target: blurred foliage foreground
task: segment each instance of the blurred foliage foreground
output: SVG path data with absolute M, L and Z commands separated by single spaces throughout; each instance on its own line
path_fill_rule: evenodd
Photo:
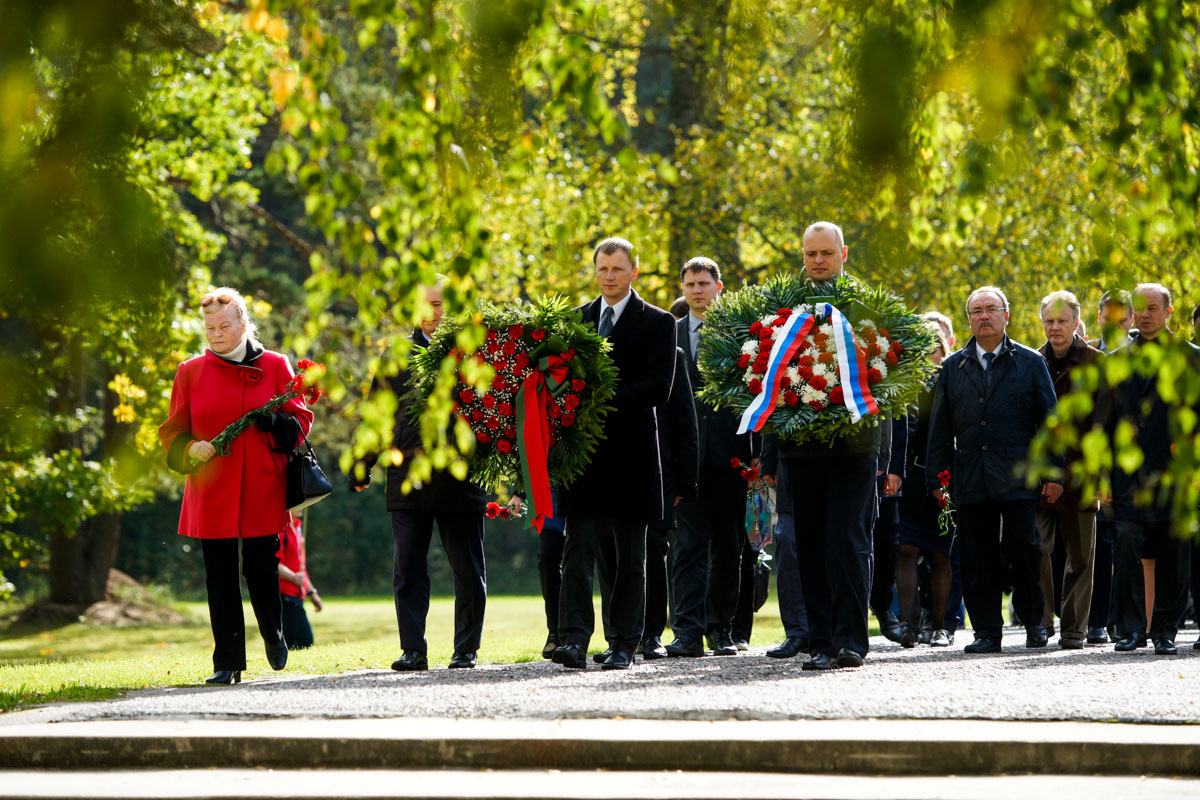
M 908 3 L 817 0 L 408 0 L 140 0 L 11 0 L 0 30 L 0 435 L 0 594 L 35 575 L 58 604 L 97 600 L 118 551 L 124 514 L 155 499 L 166 509 L 180 490 L 154 443 L 177 363 L 202 349 L 197 300 L 211 285 L 234 284 L 252 297 L 267 345 L 329 366 L 333 403 L 319 408 L 315 437 L 332 466 L 387 443 L 393 397 L 365 395 L 373 376 L 393 372 L 408 359 L 403 332 L 424 313 L 419 285 L 444 272 L 450 313 L 464 311 L 480 295 L 505 304 L 557 292 L 576 302 L 594 292 L 588 259 L 593 242 L 615 232 L 636 242 L 642 257 L 638 290 L 661 306 L 677 294 L 676 268 L 692 254 L 715 256 L 730 288 L 800 266 L 800 232 L 814 219 L 833 219 L 845 227 L 854 274 L 902 295 L 917 309 L 938 308 L 958 319 L 969 286 L 998 283 L 1014 301 L 1014 338 L 1038 344 L 1037 300 L 1050 289 L 1073 288 L 1093 313 L 1100 291 L 1154 278 L 1171 286 L 1183 311 L 1196 299 L 1200 152 L 1199 6 L 1174 0 L 932 0 Z M 1166 485 L 1184 497 L 1196 483 L 1195 380 L 1166 366 L 1180 440 Z M 463 458 L 446 435 L 449 401 L 431 403 L 423 423 L 429 448 L 412 466 L 417 477 Z M 1084 440 L 1089 465 L 1102 472 L 1114 451 L 1106 437 Z M 164 516 L 151 535 L 170 541 L 173 522 Z M 1118 456 L 1136 459 L 1135 443 L 1120 441 Z M 467 325 L 462 343 L 468 350 L 480 334 Z

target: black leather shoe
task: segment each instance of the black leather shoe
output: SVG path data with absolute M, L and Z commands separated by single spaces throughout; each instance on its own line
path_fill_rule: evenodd
M 1196 640 L 1198 641 L 1193 644 L 1193 649 L 1198 650 L 1200 650 L 1200 640 Z
M 603 651 L 595 654 L 594 654 L 592 658 L 595 663 L 603 665 L 613 653 L 613 649 L 611 647 Z
M 739 652 L 749 652 L 750 646 L 748 638 L 745 639 L 741 638 L 733 638 L 732 643 Z
M 644 660 L 653 660 L 669 657 L 666 649 L 657 636 L 644 641 L 641 646 L 640 652 Z
M 910 649 L 915 647 L 917 643 L 917 636 L 908 623 L 900 623 L 900 635 L 898 641 L 903 648 Z
M 822 653 L 818 653 L 813 656 L 802 664 L 802 669 L 808 671 L 824 671 L 837 669 L 838 665 L 832 657 Z
M 848 648 L 843 648 L 837 653 L 836 663 L 838 667 L 845 668 L 857 668 L 863 666 L 864 660 L 862 655 Z
M 274 671 L 279 671 L 286 667 L 288 655 L 288 648 L 286 642 L 282 639 L 275 645 L 266 645 L 266 655 L 268 662 Z
M 1064 639 L 1060 637 L 1059 646 L 1061 649 L 1072 650 L 1080 650 L 1084 648 L 1084 644 L 1083 640 L 1075 639 Z
M 611 654 L 602 665 L 602 670 L 629 670 L 633 663 L 633 655 L 631 652 L 621 648 L 613 649 Z
M 1114 652 L 1128 652 L 1146 647 L 1148 643 L 1146 634 L 1140 633 L 1126 636 L 1117 642 L 1114 648 Z
M 477 663 L 477 654 L 474 652 L 469 652 L 465 653 L 455 653 L 449 662 L 448 667 L 452 669 L 468 668 L 474 668 Z
M 566 644 L 559 647 L 554 653 L 552 659 L 554 663 L 559 664 L 567 668 L 574 669 L 586 669 L 587 663 L 587 659 L 586 648 L 580 644 Z
M 700 657 L 706 654 L 701 642 L 685 637 L 680 637 L 665 647 L 667 655 L 671 657 Z
M 405 650 L 401 658 L 392 663 L 391 668 L 396 671 L 419 671 L 428 669 L 428 661 L 425 653 L 413 650 Z
M 801 653 L 808 653 L 810 649 L 809 640 L 799 637 L 787 637 L 784 641 L 774 648 L 767 651 L 766 656 L 774 658 L 791 658 Z
M 547 639 L 542 651 L 542 657 L 545 659 L 551 659 L 555 650 L 557 649 L 560 643 L 556 634 L 552 633 L 547 635 Z
M 216 670 L 213 675 L 205 679 L 205 684 L 218 685 L 229 685 L 241 683 L 241 670 Z
M 899 643 L 901 638 L 902 632 L 901 626 L 896 616 L 890 610 L 881 614 L 875 614 L 879 621 L 881 634 L 890 641 Z
M 730 656 L 737 655 L 738 650 L 732 641 L 731 635 L 728 630 L 715 631 L 712 637 L 713 641 L 713 655 L 718 656 Z
M 1154 650 L 1156 655 L 1177 655 L 1178 651 L 1174 641 L 1164 638 L 1154 640 Z
M 1089 627 L 1086 639 L 1088 644 L 1104 644 L 1109 642 L 1109 638 L 1106 631 L 1103 627 Z
M 964 653 L 973 654 L 980 654 L 997 653 L 1001 652 L 1001 645 L 1000 641 L 986 638 L 977 638 L 970 644 L 964 647 Z
M 1027 636 L 1025 646 L 1027 648 L 1045 648 L 1048 643 L 1048 634 L 1046 628 L 1040 625 L 1034 625 L 1027 628 Z

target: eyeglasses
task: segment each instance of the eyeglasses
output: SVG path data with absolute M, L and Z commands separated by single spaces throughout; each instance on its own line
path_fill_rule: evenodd
M 990 315 L 997 315 L 1008 310 L 1004 307 L 989 306 L 981 308 L 975 308 L 968 311 L 968 317 L 976 317 L 986 313 Z
M 202 308 L 207 308 L 215 302 L 226 305 L 233 301 L 233 297 L 228 294 L 215 295 L 209 294 L 204 297 L 200 304 Z

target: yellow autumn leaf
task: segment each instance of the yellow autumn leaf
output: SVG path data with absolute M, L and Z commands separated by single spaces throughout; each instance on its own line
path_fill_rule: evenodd
M 369 212 L 369 216 L 373 219 L 377 220 L 381 217 L 382 209 L 380 205 L 377 204 L 372 206 Z
M 282 107 L 295 89 L 298 79 L 296 74 L 292 70 L 276 69 L 269 73 L 269 82 L 273 98 L 278 106 Z
M 430 93 L 425 95 L 423 108 L 426 113 L 431 113 L 437 108 L 437 101 L 435 95 Z
M 243 25 L 244 29 L 250 32 L 260 32 L 266 27 L 270 20 L 270 15 L 265 9 L 260 8 L 245 15 L 243 19 Z
M 289 32 L 288 27 L 285 21 L 278 17 L 272 17 L 265 26 L 265 32 L 268 37 L 281 41 L 286 41 Z

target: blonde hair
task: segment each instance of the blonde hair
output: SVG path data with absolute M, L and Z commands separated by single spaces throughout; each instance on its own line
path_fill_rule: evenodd
M 244 297 L 235 289 L 225 286 L 216 288 L 205 294 L 201 301 L 201 308 L 202 314 L 208 314 L 226 305 L 231 305 L 236 308 L 239 320 L 245 325 L 244 338 L 261 347 L 257 337 L 258 327 L 250 317 Z M 220 301 L 225 297 L 230 299 L 225 302 Z M 213 299 L 207 304 L 203 301 Z
M 1071 308 L 1076 319 L 1079 320 L 1081 316 L 1081 305 L 1078 299 L 1072 292 L 1065 290 L 1057 290 L 1047 295 L 1042 299 L 1040 307 L 1040 313 L 1043 317 L 1048 307 L 1060 305 L 1065 305 Z

